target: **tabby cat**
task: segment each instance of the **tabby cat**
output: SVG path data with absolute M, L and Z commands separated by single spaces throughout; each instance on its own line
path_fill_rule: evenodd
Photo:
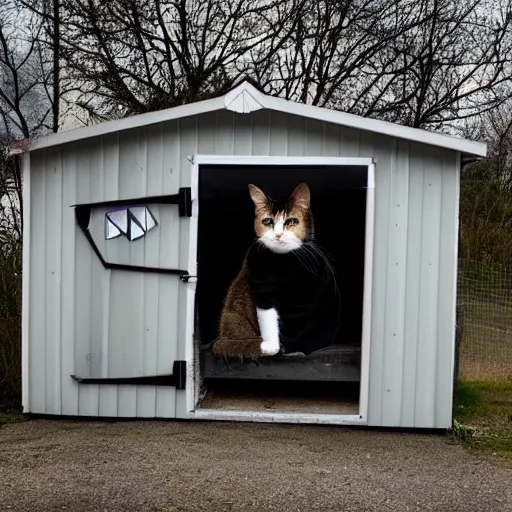
M 219 338 L 214 346 L 214 352 L 219 355 L 256 357 L 271 356 L 281 353 L 307 354 L 332 343 L 338 332 L 340 320 L 340 312 L 335 275 L 330 262 L 314 241 L 314 230 L 309 187 L 304 183 L 300 183 L 287 201 L 275 201 L 254 185 L 249 185 L 250 196 L 255 206 L 254 228 L 257 238 L 248 250 L 242 269 L 228 291 L 221 318 Z

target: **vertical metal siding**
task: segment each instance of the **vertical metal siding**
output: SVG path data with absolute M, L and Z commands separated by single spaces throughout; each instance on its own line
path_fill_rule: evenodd
M 387 273 L 384 321 L 384 338 L 387 342 L 383 354 L 383 368 L 394 368 L 393 372 L 383 371 L 381 392 L 382 414 L 382 422 L 389 425 L 400 424 L 402 400 L 396 399 L 392 393 L 402 389 L 404 369 L 403 364 L 404 345 L 406 340 L 405 330 L 407 271 L 407 238 L 409 202 L 408 198 L 409 170 L 408 154 L 409 146 L 408 142 L 395 140 L 392 145 L 392 152 L 389 159 L 389 170 L 387 175 L 389 180 L 388 222 L 386 227 L 388 236 L 387 259 Z
M 450 425 L 451 407 L 451 352 L 453 348 L 453 318 L 451 305 L 453 301 L 454 249 L 455 210 L 458 187 L 455 153 L 396 140 L 391 146 L 390 159 L 380 157 L 376 148 L 376 214 L 374 264 L 374 282 L 370 384 L 369 423 L 373 425 L 415 427 L 446 427 Z
M 158 319 L 157 374 L 169 372 L 168 361 L 173 361 L 177 359 L 177 345 L 176 340 L 178 335 L 176 321 L 169 312 L 177 311 L 179 298 L 178 291 L 179 284 L 171 276 L 164 280 L 160 280 L 158 288 Z M 149 160 L 157 166 L 155 180 L 150 189 L 162 194 L 167 193 L 175 193 L 180 187 L 180 136 L 179 125 L 176 120 L 161 126 L 161 136 L 154 149 L 160 156 L 158 160 Z M 172 388 L 157 387 L 156 394 L 155 416 L 160 417 L 174 417 L 176 408 L 176 390 Z M 170 261 L 177 267 L 179 263 L 179 247 L 160 239 L 159 248 L 159 262 Z M 167 231 L 179 232 L 180 222 L 176 211 L 169 209 L 166 213 L 160 212 L 160 230 Z
M 270 112 L 270 122 L 269 145 L 269 156 L 285 156 L 289 155 L 288 146 L 288 132 L 287 125 L 288 117 L 282 114 L 274 112 Z M 228 151 L 223 154 L 230 154 Z
M 442 159 L 441 208 L 440 231 L 440 263 L 438 280 L 437 325 L 437 344 L 435 406 L 435 425 L 444 426 L 451 426 L 452 406 L 452 395 L 454 363 L 454 349 L 456 297 L 454 291 L 456 287 L 457 271 L 457 251 L 458 235 L 460 162 L 459 155 L 455 154 L 455 163 L 453 153 L 445 150 L 439 152 Z
M 31 209 L 30 232 L 31 244 L 30 267 L 29 344 L 29 365 L 30 371 L 29 396 L 30 412 L 47 412 L 46 395 L 46 312 L 45 308 L 46 298 L 46 247 L 47 241 L 46 214 L 48 210 L 46 202 L 46 183 L 47 177 L 46 154 L 43 150 L 31 156 Z M 60 375 L 56 376 L 60 380 Z
M 375 168 L 375 205 L 374 250 L 373 285 L 370 357 L 370 374 L 368 408 L 369 407 L 368 419 L 371 424 L 374 417 L 382 418 L 386 412 L 383 407 L 389 407 L 390 392 L 384 392 L 383 387 L 385 379 L 385 360 L 389 357 L 386 353 L 386 330 L 388 326 L 386 320 L 386 312 L 393 316 L 392 304 L 388 304 L 388 293 L 390 282 L 388 277 L 389 259 L 388 240 L 389 236 L 390 200 L 392 190 L 392 181 L 393 153 L 395 141 L 389 140 L 387 149 L 382 149 L 382 140 L 377 140 L 375 153 L 373 155 L 376 161 Z M 368 142 L 366 139 L 359 149 L 366 146 L 366 156 L 374 151 L 368 151 Z M 361 143 L 364 139 L 363 134 L 361 134 Z
M 415 414 L 415 426 L 428 426 L 433 423 L 435 403 L 436 357 L 437 296 L 438 296 L 440 257 L 439 249 L 441 204 L 441 176 L 442 168 L 439 164 L 437 154 L 422 154 L 423 191 L 422 214 L 423 228 L 421 232 L 419 299 L 419 315 L 417 339 L 417 344 Z M 411 150 L 421 152 L 421 148 L 411 145 Z
M 30 403 L 32 412 L 111 416 L 172 417 L 186 405 L 173 388 L 110 386 L 77 386 L 68 376 L 79 371 L 100 374 L 139 372 L 143 374 L 167 372 L 171 361 L 186 357 L 181 339 L 185 330 L 185 287 L 175 277 L 111 272 L 102 268 L 76 225 L 72 204 L 177 192 L 178 186 L 190 186 L 190 163 L 187 157 L 193 154 L 374 157 L 376 161 L 376 196 L 372 325 L 369 400 L 369 424 L 391 426 L 448 427 L 451 414 L 451 388 L 453 349 L 453 291 L 458 181 L 455 152 L 264 110 L 246 116 L 226 111 L 178 120 L 99 137 L 32 154 L 30 325 Z M 172 208 L 155 207 L 159 220 L 159 231 L 180 233 L 178 246 L 164 236 L 147 237 L 141 244 L 115 243 L 105 246 L 109 257 L 122 262 L 155 265 L 187 266 L 187 219 L 179 219 Z M 143 342 L 127 346 L 126 341 L 136 336 Z M 125 314 L 128 307 L 140 314 Z
M 45 258 L 47 271 L 46 292 L 46 327 L 45 331 L 47 384 L 46 389 L 46 406 L 49 413 L 54 414 L 60 413 L 61 407 L 60 384 L 59 380 L 47 377 L 61 374 L 61 310 L 62 232 L 62 217 L 61 213 L 62 205 L 62 155 L 59 147 L 47 153 L 46 168 L 46 187 L 47 205 L 56 205 L 47 210 L 46 225 L 51 227 L 51 244 L 46 244 L 46 254 Z
M 198 151 L 199 143 L 199 126 L 211 125 L 207 144 L 211 147 L 212 133 L 216 128 L 216 116 L 206 116 L 206 121 L 193 117 L 183 119 L 179 121 L 180 153 L 180 187 L 192 187 L 189 157 Z M 169 314 L 177 327 L 177 340 L 185 340 L 187 335 L 187 317 L 188 313 L 187 286 L 176 279 L 175 281 L 178 288 L 178 306 L 173 312 L 169 310 Z M 188 250 L 190 246 L 190 236 L 196 236 L 190 232 L 189 226 L 192 221 L 192 218 L 183 218 L 180 222 L 180 228 L 183 228 L 179 237 L 179 262 L 180 268 L 188 268 Z M 194 392 L 190 387 L 183 392 L 176 394 L 175 405 L 177 415 L 185 416 L 187 412 L 187 402 L 186 395 L 190 396 Z M 181 342 L 173 341 L 176 359 L 190 362 L 192 355 L 187 353 L 188 344 Z M 190 269 L 192 274 L 196 274 L 195 269 Z M 173 243 L 169 239 L 166 243 Z M 174 317 L 175 310 L 178 316 Z
M 305 156 L 306 134 L 306 119 L 295 116 L 287 116 L 287 126 L 288 130 L 287 137 L 287 152 L 286 156 Z
M 80 299 L 76 295 L 76 289 L 75 272 L 77 243 L 76 242 L 76 223 L 74 213 L 69 206 L 76 203 L 77 179 L 77 171 L 76 144 L 71 144 L 67 151 L 62 151 L 62 202 L 60 212 L 62 219 L 62 261 L 61 302 L 62 306 L 61 313 L 61 335 L 58 341 L 61 348 L 61 373 L 53 377 L 60 382 L 61 394 L 62 414 L 74 416 L 78 415 L 79 403 L 79 391 L 78 386 L 70 385 L 68 376 L 75 373 L 75 335 L 77 327 L 76 323 L 75 304 Z

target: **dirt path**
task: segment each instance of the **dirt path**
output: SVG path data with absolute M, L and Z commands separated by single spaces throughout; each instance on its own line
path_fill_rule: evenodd
M 438 436 L 390 433 L 323 427 L 312 427 L 257 424 L 136 422 L 124 423 L 86 423 L 38 420 L 0 428 L 0 509 L 19 512 L 46 511 L 155 512 L 314 511 L 432 511 L 491 512 L 512 511 L 512 470 L 491 464 Z

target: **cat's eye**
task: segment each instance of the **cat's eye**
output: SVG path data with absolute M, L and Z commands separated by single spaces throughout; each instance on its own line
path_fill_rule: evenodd
M 287 226 L 293 226 L 298 224 L 299 222 L 297 218 L 287 218 L 284 224 Z
M 266 218 L 262 220 L 262 224 L 268 227 L 272 226 L 273 224 L 273 220 L 270 218 Z

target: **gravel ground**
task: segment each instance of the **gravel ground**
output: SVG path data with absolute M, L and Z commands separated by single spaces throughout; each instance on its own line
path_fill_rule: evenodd
M 436 511 L 491 512 L 512 511 L 512 470 L 471 454 L 458 445 L 448 443 L 446 438 L 434 435 L 353 430 L 339 428 L 258 424 L 163 422 L 106 423 L 38 420 L 2 427 L 0 431 L 0 510 L 27 512 L 36 511 L 164 512 L 301 511 Z

